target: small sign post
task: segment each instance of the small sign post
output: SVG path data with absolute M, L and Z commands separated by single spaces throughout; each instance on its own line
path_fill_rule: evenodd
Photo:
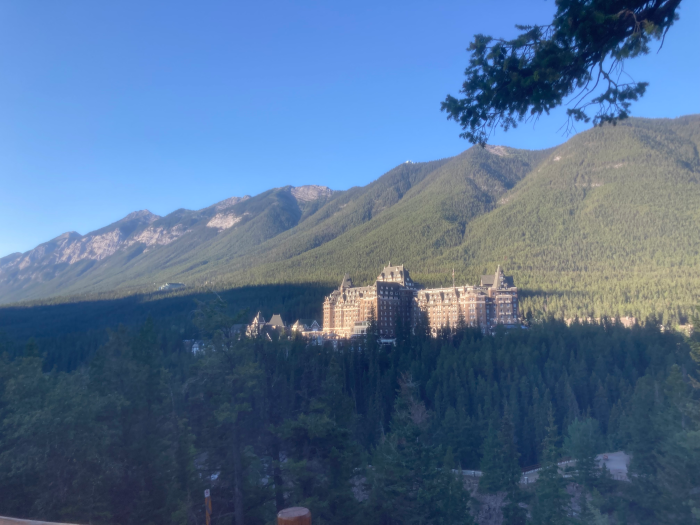
M 206 521 L 206 525 L 212 525 L 210 524 L 212 509 L 211 498 L 209 489 L 204 490 L 205 501 Z

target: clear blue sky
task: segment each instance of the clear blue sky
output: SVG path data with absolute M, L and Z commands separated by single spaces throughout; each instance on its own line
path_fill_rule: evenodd
M 142 208 L 163 215 L 181 207 L 198 209 L 233 195 L 255 194 L 278 185 L 322 184 L 337 189 L 366 184 L 401 162 L 430 160 L 458 154 L 470 145 L 458 137 L 459 127 L 438 110 L 446 93 L 457 94 L 468 58 L 465 49 L 475 32 L 511 37 L 514 24 L 548 23 L 554 10 L 553 0 L 292 2 L 288 1 L 124 1 L 118 2 L 3 0 L 0 9 L 0 255 L 27 250 L 66 231 L 89 232 Z M 632 109 L 635 116 L 671 117 L 700 112 L 700 1 L 684 0 L 680 20 L 668 34 L 663 50 L 627 64 L 632 77 L 652 83 L 645 98 Z M 565 120 L 562 111 L 511 132 L 496 134 L 491 143 L 533 149 L 553 146 L 566 140 L 556 131 Z

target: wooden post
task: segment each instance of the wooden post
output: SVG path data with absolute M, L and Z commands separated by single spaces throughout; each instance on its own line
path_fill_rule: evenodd
M 205 495 L 205 508 L 206 516 L 205 514 L 206 521 L 206 525 L 210 525 L 210 524 L 212 509 L 210 493 L 210 489 L 206 489 L 204 493 Z
M 277 521 L 278 525 L 311 525 L 311 514 L 308 509 L 301 507 L 293 507 L 291 508 L 284 509 L 277 514 Z

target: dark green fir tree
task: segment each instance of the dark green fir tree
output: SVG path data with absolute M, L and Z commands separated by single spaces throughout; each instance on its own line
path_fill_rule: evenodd
M 565 525 L 571 523 L 569 515 L 571 497 L 566 490 L 566 483 L 559 470 L 558 461 L 560 457 L 560 452 L 557 446 L 558 434 L 552 411 L 550 411 L 546 437 L 543 443 L 543 458 L 537 481 L 532 509 L 532 525 Z
M 452 525 L 473 523 L 468 511 L 468 494 L 461 479 L 449 467 L 454 460 L 450 451 L 446 454 L 430 442 L 428 424 L 431 414 L 418 399 L 418 386 L 407 373 L 400 378 L 400 391 L 396 401 L 391 432 L 376 449 L 369 477 L 369 500 L 365 522 L 386 525 L 401 525 L 409 523 Z

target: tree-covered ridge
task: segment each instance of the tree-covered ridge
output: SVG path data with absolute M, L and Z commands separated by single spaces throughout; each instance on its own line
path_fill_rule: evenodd
M 425 524 L 469 524 L 477 509 L 452 469 L 483 469 L 480 491 L 506 493 L 504 513 L 512 523 L 560 523 L 584 510 L 614 523 L 693 523 L 697 521 L 700 454 L 697 445 L 697 391 L 690 385 L 699 373 L 689 351 L 699 344 L 650 323 L 630 330 L 611 325 L 573 325 L 550 320 L 531 328 L 485 336 L 478 330 L 456 329 L 433 339 L 422 329 L 411 335 L 400 327 L 396 346 L 380 346 L 374 329 L 365 338 L 336 347 L 309 345 L 305 340 L 240 339 L 228 329 L 234 321 L 220 300 L 201 304 L 194 314 L 198 337 L 206 341 L 200 354 L 190 354 L 168 324 L 148 321 L 136 330 L 119 329 L 90 359 L 68 374 L 51 368 L 31 341 L 14 360 L 5 352 L 0 367 L 0 514 L 72 522 L 182 524 L 202 519 L 201 491 L 211 486 L 216 519 L 237 525 L 269 523 L 283 506 L 307 505 L 318 523 L 407 523 L 416 516 Z M 590 465 L 591 454 L 622 449 L 633 455 L 631 483 L 615 482 Z M 586 495 L 574 507 L 555 463 L 566 454 L 578 460 L 572 479 Z M 545 468 L 534 486 L 518 486 L 519 468 L 537 463 Z
M 434 265 L 434 261 L 447 249 L 461 242 L 466 223 L 495 208 L 500 197 L 528 173 L 541 157 L 542 153 L 512 150 L 510 156 L 503 156 L 476 149 L 471 149 L 449 160 L 430 173 L 392 205 L 381 206 L 378 215 L 319 246 L 296 255 L 293 251 L 281 253 L 276 251 L 269 267 L 250 267 L 231 277 L 245 281 L 257 282 L 261 275 L 276 274 L 284 278 L 335 283 L 339 270 L 350 272 L 356 280 L 368 282 L 376 277 L 377 268 L 394 258 L 426 275 Z M 289 271 L 290 267 L 297 268 L 297 277 L 292 277 Z M 344 222 L 344 217 L 340 216 L 335 221 Z M 292 236 L 290 245 L 297 240 Z M 379 265 L 369 263 L 375 260 Z
M 49 279 L 31 291 L 37 297 L 54 296 L 91 298 L 95 293 L 119 296 L 151 290 L 154 282 L 179 281 L 188 284 L 188 293 L 228 289 L 257 284 L 312 283 L 335 287 L 344 273 L 350 272 L 357 283 L 369 283 L 388 260 L 405 264 L 418 282 L 427 286 L 450 284 L 453 267 L 460 283 L 476 283 L 479 275 L 502 265 L 521 289 L 522 311 L 536 317 L 549 313 L 563 318 L 632 315 L 642 320 L 654 312 L 670 324 L 686 322 L 689 311 L 700 298 L 698 275 L 700 232 L 698 225 L 700 117 L 690 116 L 672 120 L 630 119 L 619 125 L 592 129 L 551 150 L 532 152 L 501 147 L 473 148 L 453 158 L 431 162 L 402 164 L 367 186 L 336 193 L 316 201 L 299 204 L 285 187 L 237 203 L 230 209 L 243 219 L 233 227 L 219 232 L 203 226 L 192 226 L 193 232 L 155 250 L 126 252 L 98 264 L 77 263 L 63 273 L 61 279 Z
M 471 261 L 465 266 L 491 265 L 502 260 L 521 289 L 540 292 L 536 296 L 523 302 L 523 311 L 531 309 L 536 316 L 545 313 L 545 293 L 548 312 L 562 317 L 632 315 L 642 319 L 655 312 L 672 322 L 686 322 L 687 315 L 700 296 L 697 282 L 700 211 L 700 162 L 697 151 L 698 119 L 687 119 L 685 130 L 672 131 L 676 122 L 642 121 L 595 129 L 574 138 L 554 151 L 546 161 L 507 196 L 498 210 L 473 222 L 467 229 L 464 244 L 452 256 L 457 260 Z

